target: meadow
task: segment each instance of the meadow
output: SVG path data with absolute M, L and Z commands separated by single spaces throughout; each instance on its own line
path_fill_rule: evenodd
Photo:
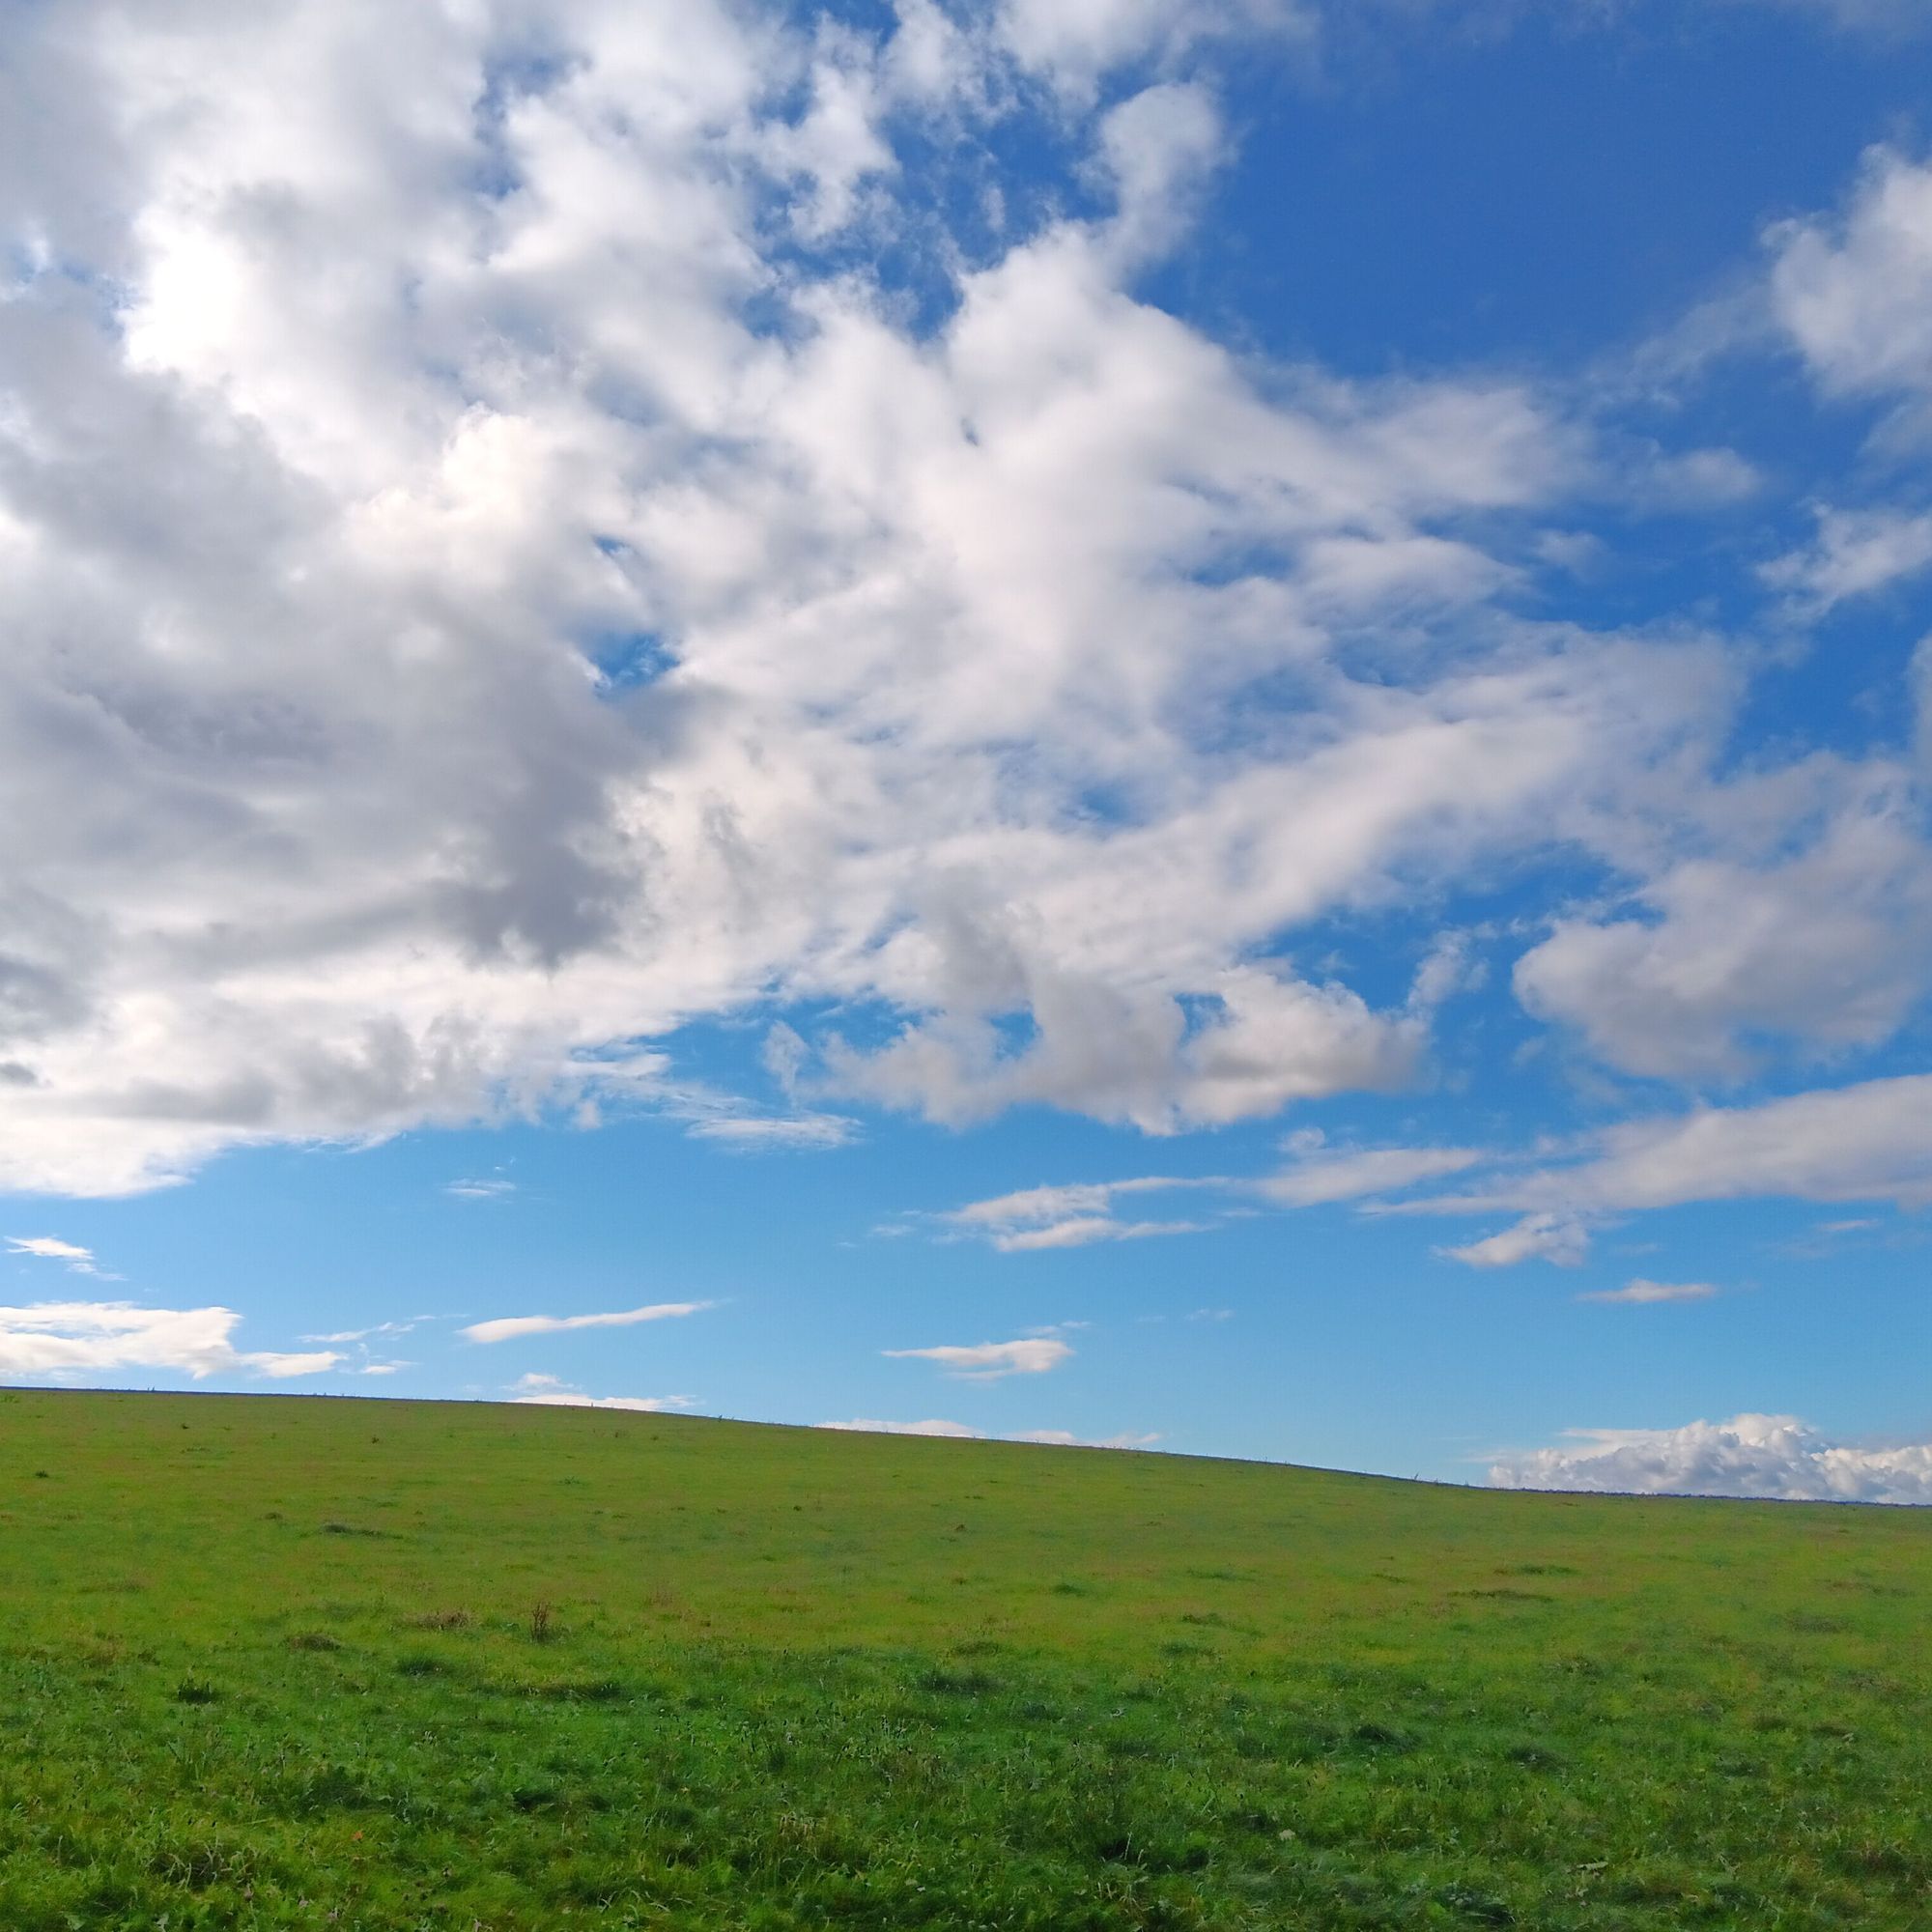
M 21 1391 L 0 1394 L 0 1924 L 10 1932 L 215 1928 L 949 1928 L 1534 1927 L 1539 1928 L 1932 1926 L 1931 1516 L 1907 1511 L 1497 1493 L 1164 1456 L 833 1434 L 631 1413 L 482 1405 Z

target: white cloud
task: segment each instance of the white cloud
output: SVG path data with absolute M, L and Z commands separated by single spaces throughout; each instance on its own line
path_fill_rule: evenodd
M 1495 1234 L 1463 1245 L 1438 1248 L 1436 1254 L 1480 1268 L 1512 1266 L 1538 1258 L 1562 1266 L 1578 1266 L 1587 1256 L 1589 1233 L 1578 1221 L 1549 1212 L 1537 1212 Z
M 1104 1438 L 1083 1438 L 1072 1432 L 1053 1429 L 1025 1431 L 995 1437 L 984 1431 L 951 1420 L 933 1418 L 906 1423 L 867 1418 L 826 1422 L 816 1426 L 827 1430 L 977 1440 L 994 1439 L 1046 1446 L 1069 1446 L 1132 1449 L 1147 1448 L 1163 1439 L 1159 1433 L 1126 1433 Z
M 516 1183 L 505 1179 L 466 1179 L 446 1182 L 443 1192 L 462 1199 L 500 1199 L 516 1192 Z
M 1065 1342 L 1050 1337 L 1031 1337 L 1006 1342 L 880 1351 L 889 1358 L 930 1360 L 959 1378 L 987 1380 L 1017 1374 L 1037 1374 L 1051 1371 L 1072 1356 L 1074 1350 Z
M 100 1268 L 92 1250 L 50 1236 L 7 1237 L 7 1252 L 11 1254 L 65 1262 L 68 1271 L 109 1281 L 117 1281 L 123 1278 Z
M 1205 1231 L 1209 1224 L 1196 1221 L 1120 1221 L 1104 1216 L 1085 1216 L 1050 1223 L 1039 1227 L 1003 1232 L 993 1236 L 993 1244 L 1000 1252 L 1020 1252 L 1068 1248 L 1105 1242 L 1181 1235 Z
M 1313 10 L 1265 0 L 1016 0 L 958 15 L 907 0 L 891 35 L 718 4 L 550 9 L 539 66 L 520 9 L 414 9 L 400 26 L 370 0 L 298 0 L 247 14 L 52 0 L 12 42 L 0 110 L 0 219 L 24 238 L 0 302 L 0 623 L 11 652 L 0 701 L 0 1187 L 101 1195 L 170 1183 L 236 1146 L 377 1139 L 423 1125 L 654 1107 L 722 1146 L 832 1147 L 850 1134 L 841 1094 L 955 1122 L 1042 1103 L 1164 1134 L 1266 1117 L 1293 1101 L 1402 1086 L 1426 1063 L 1442 968 L 1386 1008 L 1283 950 L 1325 914 L 1373 912 L 1552 845 L 1634 870 L 1643 919 L 1552 937 L 1525 984 L 1624 1061 L 1645 1055 L 1638 1019 L 1611 1011 L 1622 966 L 1658 1010 L 1659 1063 L 1714 1066 L 1764 1029 L 1834 1050 L 1879 1037 L 1912 1000 L 1916 900 L 1837 881 L 1838 950 L 1807 928 L 1796 966 L 1741 962 L 1720 998 L 1696 985 L 1694 911 L 1672 926 L 1679 851 L 1650 822 L 1686 805 L 1737 694 L 1723 640 L 1680 628 L 1622 636 L 1520 614 L 1531 524 L 1602 468 L 1560 396 L 1490 375 L 1354 381 L 1237 353 L 1144 298 L 1139 266 L 1178 237 L 1228 134 L 1190 50 L 1236 34 L 1286 46 L 1312 32 Z M 1847 214 L 1776 239 L 1776 303 L 1824 381 L 1863 394 L 1924 389 L 1920 171 L 1881 156 Z M 790 1111 L 698 1093 L 647 1045 L 688 1023 L 774 1007 L 856 1016 L 771 1061 Z M 1008 146 L 1079 157 L 995 224 L 944 218 L 1000 184 L 905 175 Z M 1703 852 L 1742 905 L 1804 896 L 1773 836 L 1757 853 Z M 1658 452 L 1653 482 L 1714 500 L 1747 481 L 1724 451 Z M 941 298 L 916 305 L 867 268 L 912 236 Z M 1023 1246 L 1095 1237 L 1085 1208 L 1010 1228 Z
M 1906 1209 L 1932 1205 L 1932 1075 L 1909 1075 L 1803 1093 L 1750 1106 L 1701 1108 L 1690 1114 L 1627 1121 L 1597 1135 L 1586 1159 L 1499 1179 L 1486 1191 L 1412 1204 L 1417 1212 L 1482 1211 L 1513 1207 L 1534 1218 L 1668 1207 L 1701 1201 L 1783 1197 L 1821 1202 L 1889 1201 Z
M 936 1217 L 940 1224 L 983 1236 L 1000 1252 L 1037 1251 L 1201 1232 L 1212 1224 L 1189 1220 L 1122 1220 L 1114 1217 L 1111 1207 L 1117 1198 L 1181 1189 L 1216 1188 L 1226 1184 L 1217 1179 L 1143 1177 L 1120 1181 L 1038 1186 L 970 1204 Z
M 352 1344 L 363 1342 L 374 1336 L 399 1336 L 412 1332 L 427 1316 L 404 1321 L 390 1321 L 353 1330 L 305 1335 L 300 1338 L 305 1341 L 326 1344 Z
M 1215 1181 L 1156 1176 L 1106 1182 L 1043 1185 L 972 1203 L 940 1217 L 964 1227 L 1008 1227 L 1047 1224 L 1109 1211 L 1115 1197 L 1219 1184 Z
M 542 1315 L 493 1319 L 468 1326 L 459 1331 L 464 1338 L 475 1343 L 492 1344 L 531 1335 L 597 1328 L 619 1327 L 687 1317 L 712 1308 L 718 1304 L 708 1301 L 654 1303 L 626 1311 L 561 1317 Z
M 806 1114 L 786 1116 L 737 1114 L 711 1118 L 695 1122 L 690 1129 L 693 1137 L 711 1140 L 745 1149 L 787 1148 L 802 1149 L 831 1149 L 848 1144 L 855 1136 L 858 1124 L 848 1118 L 828 1114 Z
M 816 1426 L 827 1430 L 972 1439 L 984 1439 L 984 1432 L 954 1421 L 932 1418 L 914 1422 L 897 1422 L 875 1419 L 858 1419 L 825 1422 Z
M 1891 148 L 1876 148 L 1867 155 L 1862 179 L 1841 219 L 1794 221 L 1774 234 L 1776 257 L 1771 284 L 1775 313 L 1798 345 L 1823 387 L 1833 393 L 1923 397 L 1932 393 L 1932 167 L 1917 165 Z
M 657 1413 L 690 1407 L 696 1398 L 686 1396 L 643 1398 L 615 1396 L 594 1397 L 573 1390 L 518 1395 L 511 1400 L 517 1406 L 542 1406 Z
M 1299 1208 L 1395 1192 L 1422 1181 L 1468 1169 L 1484 1158 L 1478 1151 L 1459 1148 L 1321 1149 L 1304 1152 L 1287 1169 L 1255 1184 L 1257 1192 L 1279 1205 Z
M 1636 1276 L 1622 1289 L 1580 1293 L 1577 1298 L 1582 1301 L 1617 1304 L 1649 1304 L 1712 1298 L 1720 1292 L 1715 1285 L 1704 1283 L 1665 1283 Z
M 999 0 L 995 15 L 998 40 L 1023 68 L 1050 78 L 1058 86 L 1075 92 L 1090 91 L 1107 71 L 1150 58 L 1172 62 L 1197 42 L 1261 29 L 1295 43 L 1315 34 L 1319 15 L 1293 0 Z
M 1001 1439 L 1048 1446 L 1066 1446 L 1116 1449 L 1146 1449 L 1164 1439 L 1159 1432 L 1127 1432 L 1104 1438 L 1087 1438 L 1065 1430 L 1036 1430 L 1015 1433 Z
M 28 1237 L 7 1237 L 9 1253 L 91 1264 L 95 1257 L 92 1250 L 50 1236 L 32 1236 Z
M 1880 766 L 1866 773 L 1802 850 L 1768 865 L 1716 857 L 1688 858 L 1662 869 L 1640 892 L 1650 917 L 1607 921 L 1565 920 L 1516 964 L 1515 989 L 1533 1013 L 1578 1027 L 1600 1057 L 1630 1072 L 1665 1077 L 1742 1076 L 1762 1057 L 1755 1043 L 1770 1036 L 1814 1055 L 1880 1043 L 1897 1030 L 1932 980 L 1932 859 L 1902 774 Z M 1808 785 L 1784 800 L 1749 800 L 1758 838 L 1769 835 L 1816 796 Z
M 1932 568 L 1932 514 L 1916 515 L 1891 509 L 1847 511 L 1820 505 L 1815 511 L 1819 532 L 1809 548 L 1785 555 L 1764 567 L 1762 574 L 1768 582 L 1790 591 L 1812 610 L 1824 611 L 1848 599 L 1869 595 Z
M 335 1352 L 239 1351 L 230 1339 L 242 1318 L 236 1311 L 217 1306 L 185 1310 L 142 1308 L 126 1303 L 65 1302 L 0 1309 L 0 1375 L 73 1377 L 137 1370 L 181 1373 L 199 1380 L 214 1375 L 289 1378 L 321 1373 L 336 1366 L 342 1358 Z
M 633 1043 L 766 1000 L 831 1003 L 900 1023 L 879 1053 L 821 1041 L 800 1082 L 960 1121 L 1037 1101 L 1169 1133 L 1410 1076 L 1428 1025 L 1271 956 L 1285 929 L 1586 822 L 1580 800 L 1641 770 L 1720 696 L 1713 647 L 1533 626 L 1484 602 L 1512 576 L 1478 526 L 1546 504 L 1581 472 L 1578 439 L 1538 395 L 1491 380 L 1362 383 L 1252 365 L 1132 293 L 1130 253 L 1175 234 L 1219 138 L 1210 101 L 1180 62 L 1205 34 L 1297 31 L 1295 8 L 1127 0 L 1011 5 L 965 24 L 909 4 L 891 42 L 694 1 L 670 19 L 574 5 L 547 16 L 554 60 L 520 64 L 517 18 L 489 9 L 418 11 L 401 29 L 358 0 L 227 15 L 60 1 L 14 47 L 36 138 L 0 149 L 0 207 L 45 244 L 0 313 L 11 455 L 0 514 L 0 615 L 13 652 L 0 724 L 14 849 L 1 845 L 0 1185 L 101 1195 L 177 1180 L 224 1148 L 672 1100 L 670 1071 Z M 929 237 L 956 299 L 923 335 L 891 293 L 812 248 L 834 230 L 886 241 L 947 200 L 905 189 L 898 120 L 1041 115 L 1120 190 L 1118 214 L 1015 218 L 993 248 Z M 850 1129 L 836 1113 L 746 1111 L 689 1121 L 726 1145 L 833 1145 Z M 1140 62 L 1148 83 L 1104 110 L 1081 90 Z M 1012 64 L 1065 90 L 1008 85 Z
M 1497 1460 L 1489 1471 L 1492 1483 L 1504 1488 L 1647 1493 L 1679 1493 L 1916 1504 L 1932 1503 L 1932 1443 L 1884 1449 L 1861 1449 L 1833 1444 L 1794 1416 L 1745 1414 L 1718 1423 L 1699 1421 L 1675 1429 L 1570 1431 L 1566 1436 L 1579 1446 L 1511 1453 Z

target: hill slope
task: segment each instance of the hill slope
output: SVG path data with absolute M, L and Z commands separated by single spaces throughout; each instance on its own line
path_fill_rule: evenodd
M 183 1927 L 1018 1927 L 1539 1926 L 1908 1927 L 1932 1923 L 1932 1830 L 1927 1826 L 1932 1517 L 1908 1512 L 1523 1495 L 1435 1489 L 1299 1469 L 993 1444 L 863 1436 L 589 1410 L 343 1400 L 0 1393 L 0 1926 Z

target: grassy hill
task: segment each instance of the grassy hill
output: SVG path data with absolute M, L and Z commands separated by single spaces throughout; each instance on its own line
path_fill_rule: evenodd
M 1932 1514 L 1458 1492 L 1292 1468 L 981 1443 L 880 1438 L 591 1410 L 341 1400 L 0 1393 L 0 1925 L 13 1932 L 105 1927 L 552 1928 L 556 1926 L 1017 1928 L 1931 1926 Z

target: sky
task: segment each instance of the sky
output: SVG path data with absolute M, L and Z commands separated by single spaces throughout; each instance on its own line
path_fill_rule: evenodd
M 1485 1485 L 1932 1501 L 1932 19 L 1919 0 L 854 0 L 833 7 L 603 0 L 14 1 L 0 31 L 0 1382 L 563 1403 L 1279 1460 Z

